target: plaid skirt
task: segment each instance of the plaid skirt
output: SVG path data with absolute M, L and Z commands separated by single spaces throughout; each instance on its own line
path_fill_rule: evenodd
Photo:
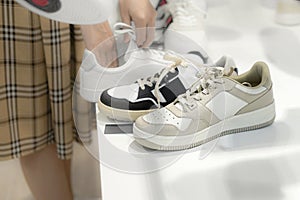
M 49 20 L 33 13 L 22 7 L 12 0 L 1 0 L 0 9 L 1 9 L 0 22 L 0 132 L 0 160 L 4 160 L 21 157 L 35 152 L 42 149 L 51 143 L 55 143 L 57 146 L 58 157 L 62 159 L 69 159 L 72 154 L 72 144 L 76 130 L 74 127 L 72 112 L 72 98 L 73 84 L 76 77 L 76 72 L 80 65 L 84 47 L 83 40 L 80 31 L 80 27 Z

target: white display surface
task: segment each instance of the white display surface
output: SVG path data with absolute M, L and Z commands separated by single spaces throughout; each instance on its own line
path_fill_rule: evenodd
M 141 159 L 135 152 L 148 151 L 135 145 L 130 134 L 103 134 L 105 121 L 102 115 L 97 113 L 98 130 L 100 149 L 100 156 L 105 156 L 101 165 L 101 176 L 103 200 L 118 200 L 122 199 L 139 200 L 221 200 L 298 200 L 300 196 L 300 135 L 298 125 L 300 121 L 300 96 L 299 92 L 300 80 L 300 27 L 283 27 L 274 23 L 274 11 L 264 6 L 263 1 L 255 0 L 226 0 L 222 1 L 210 0 L 207 23 L 207 35 L 209 40 L 210 54 L 215 60 L 226 53 L 235 59 L 241 73 L 249 69 L 254 62 L 262 60 L 269 64 L 274 86 L 274 92 L 277 116 L 273 125 L 263 129 L 227 136 L 194 149 L 188 151 L 183 154 L 179 152 L 150 152 L 148 159 Z M 121 150 L 120 156 L 124 155 L 129 156 L 131 166 L 124 166 L 124 170 L 116 168 L 105 161 L 109 155 L 109 150 L 103 142 L 107 142 Z M 139 170 L 144 167 L 150 171 L 170 157 L 178 158 L 168 166 L 160 170 L 150 173 L 140 173 L 136 174 L 123 172 L 129 167 Z M 122 166 L 122 162 L 114 164 Z M 106 140 L 100 138 L 105 136 Z

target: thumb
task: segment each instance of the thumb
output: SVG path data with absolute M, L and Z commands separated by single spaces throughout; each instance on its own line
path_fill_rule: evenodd
M 131 24 L 131 17 L 130 17 L 128 9 L 126 5 L 123 1 L 119 1 L 120 5 L 120 13 L 122 22 L 130 26 Z M 124 37 L 124 42 L 127 43 L 130 41 L 130 38 L 128 34 L 127 33 Z

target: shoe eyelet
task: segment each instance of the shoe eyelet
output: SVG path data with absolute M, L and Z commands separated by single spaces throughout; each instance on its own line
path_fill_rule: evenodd
M 194 101 L 194 103 L 188 105 L 188 106 L 190 109 L 191 110 L 195 109 L 197 106 L 197 105 Z

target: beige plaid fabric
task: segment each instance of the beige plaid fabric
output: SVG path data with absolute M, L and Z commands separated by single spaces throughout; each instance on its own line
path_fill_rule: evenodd
M 0 20 L 0 160 L 4 160 L 18 157 L 30 154 L 45 147 L 47 144 L 56 143 L 59 158 L 64 159 L 69 159 L 72 154 L 72 144 L 75 132 L 72 114 L 72 92 L 74 80 L 76 76 L 76 72 L 81 62 L 84 46 L 79 27 L 49 20 L 34 14 L 19 5 L 12 0 L 1 0 L 0 9 L 1 9 Z

